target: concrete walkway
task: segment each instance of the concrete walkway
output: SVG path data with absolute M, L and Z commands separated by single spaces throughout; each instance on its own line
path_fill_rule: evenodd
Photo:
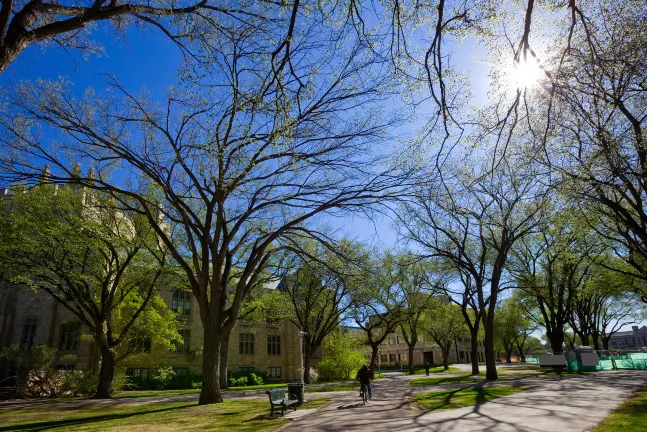
M 613 371 L 593 374 L 562 377 L 529 378 L 517 381 L 529 386 L 529 390 L 474 406 L 445 411 L 427 412 L 411 408 L 406 399 L 416 391 L 442 390 L 438 386 L 414 389 L 406 385 L 409 377 L 401 376 L 377 381 L 374 385 L 375 398 L 365 406 L 360 405 L 358 394 L 350 392 L 336 399 L 314 415 L 294 421 L 285 427 L 285 431 L 426 431 L 444 432 L 515 431 L 531 432 L 582 431 L 600 422 L 634 390 L 647 384 L 647 373 L 643 371 Z

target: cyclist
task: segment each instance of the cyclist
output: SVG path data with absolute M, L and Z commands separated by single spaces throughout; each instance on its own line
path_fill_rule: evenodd
M 372 399 L 372 391 L 371 387 L 370 382 L 374 377 L 372 370 L 365 364 L 364 364 L 357 373 L 356 379 L 360 381 L 361 385 L 360 395 L 361 397 L 361 392 L 364 387 L 366 387 L 368 391 L 369 399 Z

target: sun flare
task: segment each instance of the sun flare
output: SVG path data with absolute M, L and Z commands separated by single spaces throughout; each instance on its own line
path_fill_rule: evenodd
M 512 85 L 516 88 L 531 88 L 538 84 L 542 71 L 537 61 L 531 56 L 526 59 L 522 59 L 518 62 L 515 61 L 510 73 Z

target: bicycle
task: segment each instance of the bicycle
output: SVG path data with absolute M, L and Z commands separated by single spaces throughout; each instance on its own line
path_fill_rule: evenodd
M 362 401 L 363 405 L 365 406 L 368 401 L 367 388 L 368 387 L 364 384 L 361 384 L 360 390 L 360 394 Z

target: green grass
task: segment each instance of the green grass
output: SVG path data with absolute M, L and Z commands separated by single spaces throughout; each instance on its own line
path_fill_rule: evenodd
M 430 373 L 436 374 L 437 373 L 446 373 L 459 372 L 462 370 L 459 368 L 450 366 L 449 369 L 445 370 L 444 371 L 444 367 L 441 366 L 439 367 L 430 368 Z M 422 369 L 416 369 L 415 372 L 416 375 L 423 375 L 426 373 L 424 368 Z
M 591 432 L 642 432 L 646 430 L 647 424 L 647 390 L 642 390 L 637 392 L 630 398 L 622 404 L 596 427 Z
M 222 430 L 233 429 L 244 432 L 270 432 L 290 421 L 281 418 L 265 419 L 269 411 L 269 402 L 265 400 L 227 400 L 221 404 L 199 406 L 194 402 L 136 405 L 123 405 L 107 407 L 96 406 L 89 408 L 30 408 L 6 410 L 0 411 L 0 431 L 67 431 L 124 430 L 133 431 Z M 316 399 L 305 404 L 302 408 L 316 408 L 328 403 L 328 399 Z
M 452 409 L 479 404 L 501 397 L 509 395 L 525 390 L 525 387 L 497 386 L 496 387 L 478 388 L 467 388 L 450 391 L 436 392 L 430 392 L 419 394 L 413 397 L 414 403 L 420 408 L 427 410 L 437 410 Z
M 199 394 L 201 389 L 183 389 L 181 390 L 155 390 L 133 391 L 125 391 L 117 392 L 112 396 L 122 398 L 160 397 L 177 396 L 191 394 Z M 268 384 L 249 386 L 243 386 L 231 387 L 222 391 L 232 391 L 255 390 L 281 388 L 287 388 L 287 383 L 273 383 Z

